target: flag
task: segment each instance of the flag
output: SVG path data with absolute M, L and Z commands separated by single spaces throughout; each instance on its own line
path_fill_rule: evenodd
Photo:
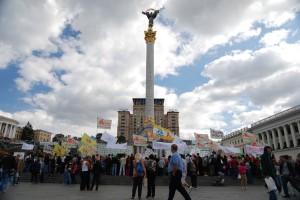
M 203 143 L 207 143 L 209 138 L 208 139 L 208 134 L 202 134 L 194 133 L 196 141 L 202 142 Z
M 218 130 L 210 129 L 211 140 L 212 139 L 222 139 L 224 135 L 224 133 L 222 131 Z
M 92 147 L 96 145 L 96 141 L 94 140 L 89 136 L 85 133 L 84 134 L 81 139 L 81 142 L 87 146 L 90 147 Z
M 127 149 L 127 143 L 118 144 L 108 143 L 107 142 L 106 148 L 111 149 Z
M 92 148 L 89 147 L 83 144 L 83 146 L 82 144 L 78 150 L 80 153 L 86 156 L 96 155 L 97 153 L 96 149 Z
M 153 128 L 153 134 L 154 134 L 153 136 L 157 138 L 162 138 L 160 139 L 172 141 L 174 140 L 174 134 L 171 133 L 171 131 L 158 125 L 154 125 Z
M 60 147 L 62 146 L 56 143 L 53 149 L 53 153 L 57 155 L 58 156 L 64 156 L 66 153 L 65 149 L 62 147 Z
M 35 145 L 28 144 L 24 142 L 22 145 L 22 150 L 33 150 L 34 146 Z
M 109 134 L 105 132 L 104 132 L 101 137 L 101 140 L 106 141 L 104 142 L 115 144 L 117 140 L 116 138 Z
M 112 120 L 108 120 L 100 118 L 97 117 L 97 126 L 98 128 L 107 129 L 111 129 Z
M 244 132 L 242 135 L 243 142 L 244 144 L 247 143 L 251 143 L 256 142 L 256 135 L 252 134 L 248 132 Z
M 199 148 L 203 149 L 207 149 L 208 148 L 208 144 L 206 142 L 206 144 L 199 141 L 196 141 L 196 146 Z
M 142 136 L 133 134 L 133 139 L 135 147 L 136 146 L 147 146 L 147 138 Z

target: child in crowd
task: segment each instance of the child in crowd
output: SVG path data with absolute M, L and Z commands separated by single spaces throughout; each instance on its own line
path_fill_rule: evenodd
M 242 162 L 241 162 L 238 168 L 239 170 L 239 172 L 241 176 L 241 189 L 247 189 L 247 177 L 246 175 L 247 169 L 244 163 Z

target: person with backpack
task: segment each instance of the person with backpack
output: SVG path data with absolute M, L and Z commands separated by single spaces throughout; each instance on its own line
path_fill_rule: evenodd
M 142 192 L 142 188 L 143 178 L 148 176 L 147 175 L 147 174 L 144 161 L 142 159 L 142 155 L 139 153 L 138 152 L 135 156 L 135 158 L 133 161 L 133 182 L 132 195 L 131 199 L 134 199 L 135 197 L 137 187 L 138 189 L 138 199 L 143 199 L 141 198 Z
M 149 157 L 147 168 L 147 184 L 148 190 L 146 198 L 152 197 L 153 199 L 155 196 L 155 187 L 156 171 L 156 162 L 153 154 L 152 153 Z

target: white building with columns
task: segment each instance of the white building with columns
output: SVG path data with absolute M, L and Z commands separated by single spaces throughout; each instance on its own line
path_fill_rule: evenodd
M 300 154 L 300 105 L 297 106 L 261 120 L 252 124 L 251 129 L 252 133 L 257 135 L 259 139 L 267 145 L 271 146 L 274 150 L 273 153 L 277 159 L 280 155 L 291 155 L 294 159 L 299 152 Z
M 16 131 L 17 127 L 17 126 L 19 123 L 19 122 L 13 119 L 2 116 L 0 116 L 0 137 L 14 138 L 15 136 Z

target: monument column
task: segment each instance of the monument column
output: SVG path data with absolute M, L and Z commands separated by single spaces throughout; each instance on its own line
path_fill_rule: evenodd
M 287 148 L 290 148 L 290 143 L 288 135 L 288 133 L 286 125 L 283 126 L 284 132 L 286 143 Z
M 282 134 L 280 128 L 277 128 L 278 138 L 279 136 L 280 149 L 283 149 L 283 145 Z
M 291 132 L 293 143 L 293 147 L 296 147 L 297 145 L 297 141 L 295 135 L 295 129 L 293 123 L 291 123 L 290 126 Z
M 272 136 L 274 145 L 274 149 L 277 150 L 277 143 L 275 135 L 276 136 L 274 129 L 270 130 L 272 131 Z

